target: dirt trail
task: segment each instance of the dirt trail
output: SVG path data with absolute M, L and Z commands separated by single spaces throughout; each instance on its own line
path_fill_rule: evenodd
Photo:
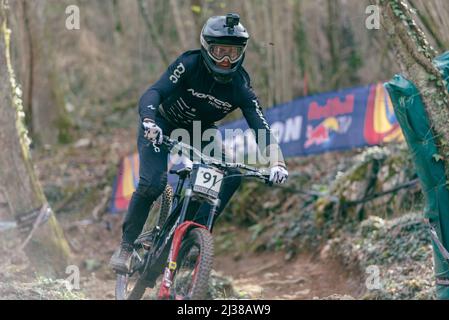
M 285 261 L 285 254 L 281 252 L 269 252 L 245 254 L 228 251 L 228 252 L 215 255 L 214 270 L 225 277 L 232 277 L 232 284 L 237 291 L 249 294 L 252 299 L 303 299 L 324 298 L 333 295 L 347 295 L 357 298 L 360 294 L 361 281 L 357 276 L 351 275 L 341 268 L 338 263 L 326 261 L 324 262 L 314 258 L 310 255 L 302 254 L 289 261 Z M 82 268 L 82 276 L 81 285 L 87 299 L 114 299 L 115 276 L 107 265 L 111 254 L 119 242 L 121 217 L 108 217 L 109 223 L 78 224 L 66 227 L 66 231 L 69 235 L 72 245 L 81 249 L 78 253 L 79 264 Z M 244 235 L 240 234 L 240 239 Z
M 303 299 L 324 298 L 335 295 L 331 298 L 357 298 L 360 294 L 360 280 L 358 276 L 350 275 L 335 262 L 315 260 L 311 255 L 302 254 L 289 261 L 285 261 L 283 253 L 264 252 L 266 253 L 255 253 L 242 257 L 236 262 L 232 255 L 223 255 L 216 257 L 215 270 L 226 276 L 230 276 L 234 279 L 233 284 L 237 289 L 248 293 L 253 299 L 285 299 L 292 300 Z

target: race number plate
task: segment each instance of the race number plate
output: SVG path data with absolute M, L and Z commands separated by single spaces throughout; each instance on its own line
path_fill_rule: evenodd
M 196 175 L 196 178 L 193 187 L 193 191 L 201 193 L 212 197 L 217 198 L 221 187 L 223 177 L 223 173 L 218 171 L 213 168 L 200 166 Z

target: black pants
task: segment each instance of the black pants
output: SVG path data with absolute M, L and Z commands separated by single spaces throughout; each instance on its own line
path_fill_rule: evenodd
M 133 243 L 142 231 L 151 207 L 153 203 L 163 192 L 167 184 L 167 180 L 168 152 L 162 148 L 159 153 L 155 151 L 151 143 L 145 138 L 143 129 L 139 125 L 139 130 L 137 142 L 140 162 L 139 173 L 139 182 L 135 192 L 133 193 L 123 225 L 123 234 L 122 241 L 128 243 Z M 241 177 L 235 175 L 238 171 L 232 170 L 226 174 L 234 176 L 223 181 L 222 188 L 219 196 L 221 203 L 217 211 L 218 214 L 221 213 L 241 183 Z M 170 135 L 175 128 L 169 123 L 162 116 L 158 114 L 155 120 L 158 126 L 162 128 L 164 135 Z M 206 216 L 210 209 L 210 205 L 204 204 L 199 208 L 198 215 L 202 216 Z

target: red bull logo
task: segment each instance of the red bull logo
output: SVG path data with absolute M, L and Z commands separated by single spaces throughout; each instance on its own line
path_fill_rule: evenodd
M 334 134 L 343 134 L 347 132 L 352 122 L 352 116 L 343 116 L 341 117 L 330 117 L 321 122 L 318 126 L 314 127 L 311 125 L 307 125 L 307 139 L 304 147 L 308 148 L 314 145 L 321 145 L 326 143 L 330 143 Z

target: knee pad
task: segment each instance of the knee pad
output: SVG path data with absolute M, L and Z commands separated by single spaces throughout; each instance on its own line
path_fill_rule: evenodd
M 154 179 L 151 181 L 146 181 L 140 180 L 135 192 L 141 196 L 144 197 L 149 200 L 152 201 L 156 200 L 163 192 L 164 191 L 167 184 L 167 174 L 163 174 L 159 179 Z

